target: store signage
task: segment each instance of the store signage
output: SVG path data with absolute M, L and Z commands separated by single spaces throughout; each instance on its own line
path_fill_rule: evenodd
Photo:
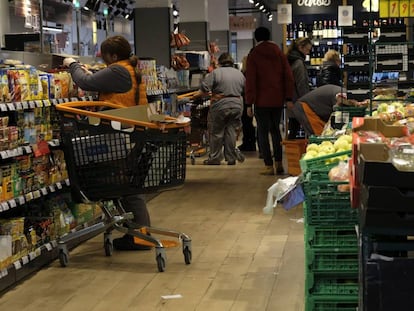
M 403 0 L 380 0 L 379 5 L 379 12 L 380 18 L 385 18 L 389 17 L 393 18 L 414 17 L 414 3 L 413 1 Z
M 300 15 L 323 14 L 327 14 L 332 15 L 337 13 L 338 6 L 342 4 L 342 0 L 293 0 L 292 3 L 292 10 L 294 15 Z
M 232 31 L 253 30 L 256 28 L 256 19 L 252 16 L 247 16 L 230 16 L 229 19 L 229 29 Z

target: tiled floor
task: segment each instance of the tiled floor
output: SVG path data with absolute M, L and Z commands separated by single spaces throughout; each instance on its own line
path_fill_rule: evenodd
M 162 227 L 176 229 L 192 236 L 193 259 L 191 265 L 185 265 L 180 247 L 167 249 L 167 264 L 165 273 L 157 272 L 154 251 L 128 252 L 114 252 L 113 257 L 105 257 L 100 236 L 88 241 L 71 252 L 69 266 L 62 269 L 57 261 L 16 286 L 0 297 L 0 310 L 80 310 L 84 311 L 113 310 L 156 310 L 241 311 L 245 310 L 302 311 L 304 307 L 304 258 L 303 223 L 295 221 L 302 217 L 302 207 L 297 207 L 287 211 L 278 206 L 273 215 L 266 215 L 261 212 L 266 200 L 267 188 L 276 181 L 276 176 L 259 176 L 258 172 L 263 165 L 255 153 L 249 153 L 244 163 L 233 166 L 202 166 L 202 158 L 197 158 L 195 165 L 188 164 L 186 183 L 182 188 L 161 193 L 148 203 L 153 224 Z M 180 295 L 170 297 L 165 295 Z

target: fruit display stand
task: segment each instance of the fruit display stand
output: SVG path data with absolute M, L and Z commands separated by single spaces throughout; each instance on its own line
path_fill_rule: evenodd
M 315 157 L 306 155 L 299 161 L 303 176 L 303 189 L 305 194 L 304 211 L 305 233 L 305 311 L 334 310 L 355 310 L 358 302 L 358 242 L 355 227 L 358 219 L 357 210 L 350 208 L 350 192 L 338 191 L 348 182 L 342 181 L 330 181 L 328 175 L 330 169 L 338 165 L 339 161 L 351 155 L 350 149 Z M 334 149 L 333 142 L 324 144 Z M 316 147 L 311 145 L 311 149 Z
M 367 118 L 363 119 L 354 119 L 353 129 L 354 131 L 353 182 L 359 191 L 357 205 L 359 212 L 359 268 L 360 290 L 359 304 L 360 310 L 367 311 L 376 310 L 414 310 L 414 286 L 412 282 L 413 276 L 414 259 L 411 254 L 414 249 L 413 241 L 409 237 L 414 235 L 414 199 L 412 182 L 414 178 L 414 171 L 403 171 L 394 165 L 392 147 L 387 143 L 391 140 L 403 137 L 408 134 L 405 126 L 388 125 L 378 118 Z M 366 132 L 374 132 L 380 137 L 385 137 L 384 140 L 374 142 L 366 139 Z

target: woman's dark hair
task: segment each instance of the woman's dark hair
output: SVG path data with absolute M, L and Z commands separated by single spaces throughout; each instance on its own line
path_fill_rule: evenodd
M 259 27 L 255 30 L 254 34 L 255 40 L 258 42 L 262 41 L 266 41 L 270 40 L 270 32 L 268 28 L 264 27 Z
M 114 36 L 106 38 L 101 44 L 101 54 L 117 55 L 119 61 L 124 60 L 128 60 L 135 71 L 136 79 L 138 86 L 141 82 L 141 75 L 137 67 L 138 63 L 138 57 L 132 53 L 131 46 L 127 40 L 122 36 L 116 35 L 118 36 Z M 139 91 L 137 87 L 136 96 L 135 96 L 137 104 L 139 100 Z
M 226 52 L 220 55 L 218 61 L 220 65 L 220 66 L 225 67 L 233 67 L 234 63 L 234 61 L 230 54 Z

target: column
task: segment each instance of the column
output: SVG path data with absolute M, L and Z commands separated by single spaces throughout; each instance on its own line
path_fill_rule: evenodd
M 9 15 L 9 2 L 7 1 L 0 1 L 0 36 L 1 40 L 0 42 L 0 46 L 2 49 L 5 45 L 4 38 L 4 34 L 8 33 L 10 32 Z
M 209 0 L 208 5 L 208 19 L 210 27 L 210 41 L 215 42 L 218 46 L 220 50 L 220 53 L 226 52 L 230 52 L 230 43 L 229 20 L 229 10 L 228 1 L 216 0 Z
M 144 1 L 136 1 L 136 7 L 134 11 L 135 16 L 134 21 L 135 53 L 140 58 L 147 58 L 145 57 L 155 58 L 157 65 L 163 65 L 170 68 L 171 57 L 170 36 L 172 29 L 172 7 L 171 0 L 146 0 Z
M 208 0 L 179 0 L 179 14 L 180 20 L 179 27 L 179 31 L 184 33 L 191 41 L 190 45 L 182 48 L 186 50 L 203 51 L 208 50 L 208 44 L 210 40 L 209 34 L 208 11 Z M 226 12 L 228 15 L 228 10 Z

